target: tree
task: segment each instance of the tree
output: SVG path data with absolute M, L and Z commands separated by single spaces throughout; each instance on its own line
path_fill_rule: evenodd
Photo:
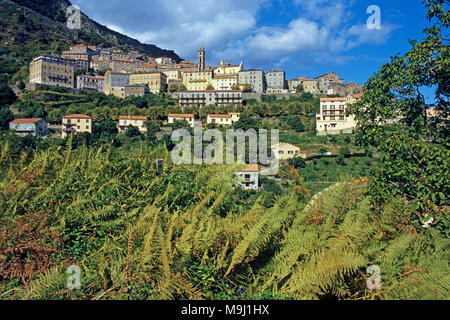
M 14 120 L 14 116 L 12 112 L 8 108 L 2 107 L 4 108 L 0 108 L 0 130 L 7 130 L 9 127 L 9 122 L 13 121 Z
M 434 21 L 434 25 L 424 30 L 425 38 L 421 41 L 410 41 L 412 48 L 403 56 L 396 55 L 366 82 L 363 98 L 349 108 L 348 114 L 354 114 L 361 132 L 363 143 L 375 146 L 381 154 L 379 164 L 375 167 L 373 180 L 370 187 L 370 192 L 375 202 L 381 204 L 387 201 L 393 196 L 401 196 L 413 205 L 419 217 L 431 216 L 438 222 L 448 219 L 442 207 L 449 204 L 448 196 L 450 187 L 449 168 L 450 149 L 448 129 L 441 117 L 428 117 L 427 109 L 434 107 L 441 111 L 444 118 L 448 115 L 450 88 L 450 53 L 448 28 L 450 24 L 448 1 L 440 0 L 426 0 L 427 16 L 430 22 Z M 434 103 L 424 99 L 423 88 L 435 88 Z M 400 123 L 395 127 L 383 125 L 385 121 L 396 117 Z
M 302 84 L 299 84 L 296 88 L 296 93 L 304 93 L 304 88 Z
M 157 120 L 149 120 L 151 121 L 147 121 L 147 141 L 150 143 L 155 143 L 157 140 L 157 134 L 160 130 L 161 125 L 162 127 L 162 122 Z
M 211 91 L 216 89 L 211 85 L 213 84 L 208 84 L 206 88 L 206 90 L 211 90 Z
M 114 138 L 117 135 L 118 131 L 116 124 L 116 122 L 111 120 L 105 120 L 107 121 L 102 121 L 98 123 L 94 123 L 92 130 L 92 135 L 93 139 L 97 140 L 98 139 L 105 139 L 109 140 Z
M 136 136 L 141 136 L 141 134 L 138 128 L 131 125 L 131 126 L 128 127 L 125 133 L 125 135 L 129 138 L 138 137 Z
M 290 165 L 297 169 L 300 168 L 304 168 L 306 167 L 306 163 L 304 159 L 301 157 L 294 157 L 296 158 L 289 159 L 288 162 Z
M 258 128 L 258 121 L 255 119 L 254 119 L 247 115 L 242 115 L 239 120 L 233 126 L 235 130 L 242 129 L 245 131 L 253 128 L 254 129 Z
M 16 96 L 9 86 L 8 86 L 6 82 L 0 81 L 0 106 L 5 107 L 3 106 L 8 106 L 16 101 Z
M 249 84 L 248 84 L 244 85 L 244 86 L 242 90 L 243 93 L 250 93 L 254 92 L 253 86 Z

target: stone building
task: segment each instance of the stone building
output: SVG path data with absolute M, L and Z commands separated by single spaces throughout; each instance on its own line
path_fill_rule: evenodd
M 106 79 L 102 76 L 78 75 L 77 80 L 77 89 L 86 90 L 92 90 L 102 92 L 104 91 L 104 81 Z
M 275 70 L 269 70 L 265 75 L 266 79 L 266 83 L 268 88 L 285 89 L 285 72 L 281 70 L 273 69 Z
M 108 71 L 105 75 L 104 86 L 104 93 L 107 95 L 112 94 L 120 98 L 124 98 L 125 96 L 125 86 L 126 86 L 130 84 L 130 75 L 128 74 Z
M 48 55 L 42 55 L 32 60 L 29 67 L 29 82 L 32 83 L 57 86 L 70 88 L 74 88 L 75 82 L 74 76 L 75 72 L 75 61 Z
M 179 103 L 181 108 L 192 106 L 196 106 L 203 107 L 209 105 L 221 106 L 226 105 L 242 105 L 242 92 L 235 90 L 230 90 L 226 91 L 185 91 L 179 93 Z
M 136 73 L 130 74 L 130 84 L 146 84 L 152 93 L 167 92 L 167 79 L 166 75 L 160 72 L 155 72 L 145 73 Z
M 131 96 L 140 97 L 144 96 L 145 94 L 150 92 L 149 88 L 148 88 L 147 84 L 144 84 L 140 83 L 138 84 L 130 84 L 125 86 L 124 89 L 124 96 L 127 97 Z
M 238 81 L 239 85 L 251 85 L 253 89 L 253 92 L 262 93 L 266 92 L 266 80 L 265 75 L 263 70 L 253 69 L 249 69 L 251 70 L 241 70 L 238 75 Z

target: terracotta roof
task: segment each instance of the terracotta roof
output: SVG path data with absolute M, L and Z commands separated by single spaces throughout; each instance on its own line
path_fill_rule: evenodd
M 208 117 L 215 118 L 231 118 L 231 115 L 227 115 L 213 114 L 208 114 Z
M 298 80 L 315 81 L 318 81 L 316 80 L 305 77 L 298 77 Z
M 361 94 L 356 94 L 352 95 L 355 99 L 361 99 L 363 95 Z
M 132 63 L 134 62 L 128 59 L 118 58 L 114 59 L 111 61 L 113 62 L 117 61 L 122 62 Z
M 184 68 L 179 70 L 182 72 L 186 72 L 184 73 L 191 72 L 196 72 L 198 71 L 194 68 Z
M 214 75 L 213 80 L 216 79 L 237 79 L 237 75 L 221 75 L 219 76 L 215 76 Z
M 84 75 L 80 75 L 78 76 L 83 77 L 97 79 L 104 79 L 104 77 L 102 76 L 96 76 Z
M 321 98 L 320 100 L 321 102 L 334 101 L 346 101 L 346 98 L 338 97 L 334 98 Z
M 39 121 L 43 119 L 41 118 L 19 118 L 21 119 L 16 119 L 11 122 L 12 123 L 34 123 Z
M 79 118 L 86 119 L 90 119 L 92 118 L 86 115 L 80 114 L 71 114 L 69 115 L 64 116 L 61 118 Z
M 147 120 L 147 117 L 145 116 L 120 116 L 119 119 L 125 120 L 129 119 L 130 120 Z
M 186 91 L 182 91 L 179 93 L 187 93 L 204 92 L 217 92 L 221 93 L 232 92 L 242 92 L 239 90 L 190 90 Z
M 170 117 L 179 118 L 194 118 L 194 114 L 169 114 L 168 116 Z
M 257 164 L 251 164 L 247 165 L 247 167 L 240 171 L 238 172 L 259 172 L 259 165 Z

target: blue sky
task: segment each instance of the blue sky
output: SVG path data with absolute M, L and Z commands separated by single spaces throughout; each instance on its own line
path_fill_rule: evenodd
M 87 15 L 102 24 L 146 43 L 151 43 L 166 49 L 172 49 L 183 58 L 196 61 L 197 49 L 202 44 L 206 49 L 208 65 L 217 65 L 221 59 L 227 62 L 238 64 L 242 59 L 245 68 L 260 68 L 266 70 L 273 68 L 285 69 L 288 78 L 295 78 L 300 76 L 315 77 L 330 71 L 337 72 L 346 82 L 353 81 L 363 84 L 385 62 L 393 55 L 406 52 L 410 47 L 407 39 L 417 39 L 422 37 L 421 31 L 428 25 L 425 15 L 425 8 L 421 0 L 379 0 L 214 0 L 72 0 Z M 370 5 L 378 5 L 381 10 L 381 29 L 370 30 L 365 26 L 370 14 L 365 12 Z

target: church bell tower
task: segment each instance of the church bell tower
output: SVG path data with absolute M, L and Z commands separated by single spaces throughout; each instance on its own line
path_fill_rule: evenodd
M 204 71 L 205 69 L 205 51 L 203 46 L 202 45 L 199 49 L 198 54 L 198 71 Z

